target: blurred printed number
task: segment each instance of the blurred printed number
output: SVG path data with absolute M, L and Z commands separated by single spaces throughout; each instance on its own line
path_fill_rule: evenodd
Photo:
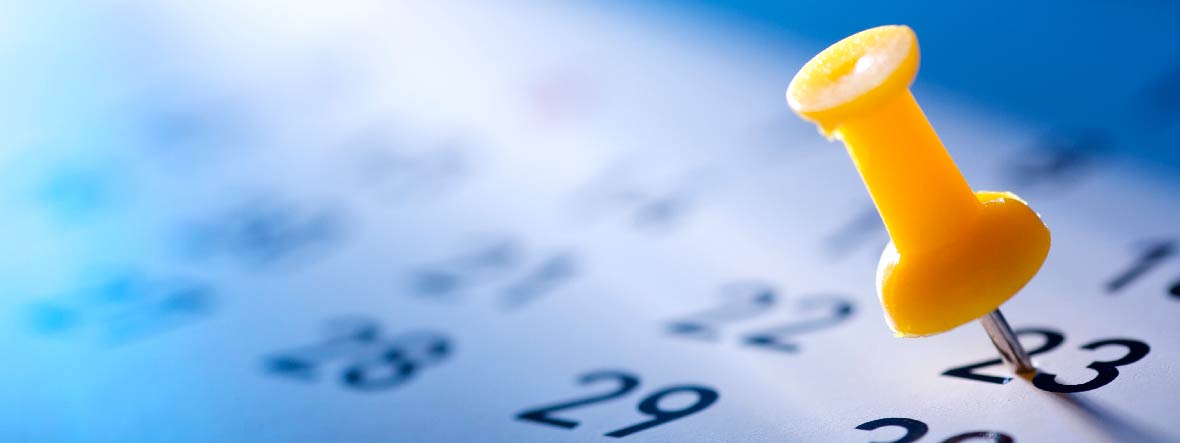
M 1073 185 L 1087 174 L 1098 164 L 1097 159 L 1110 149 L 1110 138 L 1101 131 L 1089 129 L 1054 131 L 1043 136 L 1029 148 L 1021 150 L 1009 158 L 1002 172 L 1006 183 L 1022 193 L 1033 188 L 1048 188 L 1052 190 L 1061 190 Z
M 899 427 L 905 429 L 905 433 L 900 439 L 889 441 L 883 441 L 875 440 L 869 443 L 910 443 L 917 442 L 928 433 L 929 429 L 928 425 L 918 420 L 907 418 L 882 418 L 857 425 L 855 429 L 867 431 L 872 431 L 885 427 Z M 1016 442 L 1011 436 L 997 431 L 972 431 L 959 434 L 946 439 L 941 443 L 982 442 L 1007 443 Z
M 637 406 L 638 411 L 651 419 L 609 432 L 603 435 L 615 438 L 621 438 L 677 420 L 704 410 L 718 400 L 719 394 L 712 388 L 696 385 L 681 385 L 667 387 L 650 394 L 642 399 Z M 580 422 L 552 415 L 557 412 L 582 408 L 593 404 L 606 402 L 625 396 L 640 386 L 640 378 L 632 373 L 621 371 L 604 370 L 587 373 L 578 378 L 578 384 L 587 385 L 613 381 L 615 385 L 613 389 L 594 395 L 567 400 L 544 406 L 528 409 L 517 414 L 516 419 L 567 429 L 577 428 Z M 661 408 L 659 403 L 662 399 L 679 394 L 692 394 L 695 402 L 682 408 L 669 410 Z
M 1133 283 L 1176 255 L 1177 251 L 1177 245 L 1175 239 L 1161 239 L 1141 242 L 1140 251 L 1134 258 L 1130 265 L 1110 279 L 1105 285 L 1106 293 L 1110 295 L 1117 294 Z M 1180 300 L 1180 279 L 1169 284 L 1167 290 L 1171 297 Z
M 187 247 L 190 254 L 197 257 L 225 255 L 255 267 L 265 267 L 311 260 L 330 249 L 339 242 L 343 233 L 343 220 L 340 215 L 330 211 L 304 211 L 287 202 L 274 199 L 257 199 L 233 208 L 213 222 L 198 226 L 191 231 Z
M 400 152 L 377 146 L 363 148 L 358 161 L 358 174 L 362 185 L 380 199 L 388 201 L 401 201 L 436 194 L 452 188 L 462 181 L 468 171 L 469 163 L 463 143 L 457 140 L 449 140 L 437 144 L 430 149 L 414 153 Z
M 519 242 L 509 237 L 497 237 L 477 242 L 475 247 L 430 266 L 423 267 L 411 275 L 411 288 L 415 294 L 426 297 L 437 298 L 451 297 L 473 288 L 495 281 L 505 281 L 499 288 L 499 303 L 506 308 L 520 307 L 558 288 L 577 275 L 579 263 L 575 255 L 567 251 L 557 251 L 530 261 Z
M 705 340 L 717 340 L 720 336 L 720 324 L 733 323 L 749 320 L 769 313 L 780 298 L 777 291 L 770 285 L 759 282 L 734 282 L 722 286 L 720 292 L 722 300 L 720 305 L 672 322 L 668 326 L 668 331 L 676 336 Z M 848 298 L 838 295 L 814 295 L 800 298 L 795 305 L 803 319 L 753 331 L 742 336 L 741 340 L 743 344 L 781 352 L 795 353 L 799 351 L 799 345 L 789 340 L 790 337 L 832 328 L 848 320 L 855 311 L 853 302 Z
M 401 334 L 391 339 L 383 338 L 378 324 L 373 320 L 362 318 L 337 318 L 327 322 L 324 339 L 318 343 L 284 351 L 266 359 L 265 366 L 267 371 L 274 374 L 309 381 L 318 379 L 320 367 L 333 362 L 342 362 L 340 381 L 346 386 L 357 390 L 376 391 L 397 387 L 410 380 L 422 369 L 438 363 L 448 357 L 451 352 L 451 342 L 447 337 L 434 332 L 420 331 Z
M 643 175 L 624 163 L 615 167 L 592 180 L 578 192 L 575 201 L 579 206 L 578 215 L 582 217 L 599 217 L 611 214 L 623 214 L 635 228 L 648 232 L 664 232 L 676 226 L 690 211 L 703 183 L 700 171 L 685 172 L 659 177 L 650 176 L 650 171 Z
M 832 234 L 827 236 L 824 241 L 824 249 L 828 257 L 836 259 L 844 258 L 852 252 L 866 245 L 878 244 L 882 250 L 890 241 L 879 214 L 874 205 L 866 205 Z
M 34 304 L 31 310 L 32 327 L 40 332 L 49 334 L 62 333 L 92 324 L 99 328 L 101 339 L 107 343 L 118 344 L 153 335 L 189 323 L 209 314 L 214 304 L 214 296 L 211 287 L 198 282 L 184 279 L 162 279 L 150 278 L 134 273 L 123 273 L 104 279 L 100 284 L 63 297 Z
M 1057 382 L 1055 374 L 1040 369 L 1032 380 L 1035 387 L 1049 392 L 1068 393 L 1084 392 L 1097 389 L 1114 381 L 1120 374 L 1118 367 L 1132 364 L 1144 358 L 1150 351 L 1150 346 L 1138 340 L 1121 338 L 1099 340 L 1082 345 L 1080 349 L 1091 351 L 1109 347 L 1120 347 L 1126 350 L 1125 354 L 1117 360 L 1092 362 L 1086 366 L 1098 373 L 1094 378 L 1079 384 L 1062 384 Z M 1001 365 L 1002 359 L 993 359 L 946 370 L 942 375 L 995 384 L 1005 384 L 1011 381 L 1012 377 L 1000 377 L 981 374 L 973 372 L 977 369 Z M 1015 332 L 1019 336 L 1040 336 L 1044 339 L 1041 345 L 1029 351 L 1030 356 L 1052 351 L 1065 342 L 1065 336 L 1060 332 L 1047 329 L 1022 329 Z

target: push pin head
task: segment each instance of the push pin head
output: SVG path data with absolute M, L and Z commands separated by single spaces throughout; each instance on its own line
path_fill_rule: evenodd
M 877 289 L 889 324 L 898 336 L 909 337 L 937 334 L 992 313 L 1036 275 L 1048 252 L 1051 236 L 1041 220 L 1019 197 L 1007 192 L 972 192 L 908 89 L 917 72 L 919 48 L 913 31 L 905 26 L 884 26 L 857 33 L 829 47 L 806 64 L 788 86 L 787 97 L 791 108 L 803 118 L 817 123 L 825 136 L 843 140 L 880 213 L 892 240 L 883 253 L 877 270 Z
M 816 123 L 826 136 L 833 137 L 835 127 L 841 121 L 868 109 L 908 89 L 916 75 L 919 63 L 919 49 L 915 33 L 908 26 L 892 25 L 874 28 L 860 32 L 829 47 L 816 56 L 799 71 L 788 86 L 787 99 L 791 108 L 803 118 Z

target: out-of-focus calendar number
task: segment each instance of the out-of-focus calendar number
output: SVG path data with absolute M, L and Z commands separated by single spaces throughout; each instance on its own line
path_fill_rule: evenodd
M 378 391 L 400 386 L 411 379 L 424 368 L 441 362 L 451 354 L 452 343 L 445 335 L 429 331 L 419 331 L 401 334 L 391 338 L 383 338 L 378 323 L 372 320 L 363 318 L 339 318 L 328 321 L 326 338 L 318 343 L 281 352 L 266 359 L 265 366 L 268 373 L 308 381 L 317 380 L 320 366 L 339 361 L 344 365 L 339 375 L 341 383 L 350 388 L 363 391 Z
M 668 325 L 668 332 L 680 337 L 707 340 L 718 340 L 720 324 L 748 320 L 769 313 L 781 297 L 778 290 L 767 283 L 744 281 L 723 285 L 720 290 L 723 301 L 719 306 L 687 316 Z M 740 340 L 743 344 L 763 349 L 789 353 L 799 352 L 800 345 L 788 339 L 794 336 L 815 332 L 834 327 L 848 320 L 855 312 L 855 305 L 847 296 L 832 294 L 820 294 L 801 297 L 796 304 L 797 312 L 795 316 L 804 318 L 745 333 Z
M 410 277 L 410 292 L 423 298 L 442 299 L 454 298 L 468 291 L 492 292 L 498 295 L 498 304 L 505 309 L 516 309 L 535 301 L 567 284 L 579 274 L 582 265 L 576 253 L 568 250 L 558 250 L 547 254 L 529 253 L 522 242 L 509 235 L 499 234 L 475 242 L 476 246 L 460 253 L 416 270 Z M 497 290 L 495 283 L 500 283 Z
M 34 330 L 43 334 L 56 335 L 74 332 L 93 335 L 103 343 L 116 345 L 150 337 L 199 321 L 211 315 L 217 305 L 217 298 L 212 287 L 204 282 L 184 278 L 162 277 L 136 271 L 117 272 L 92 285 L 88 285 L 73 292 L 34 304 L 30 310 L 30 320 Z
M 310 263 L 339 248 L 347 236 L 347 217 L 339 211 L 327 209 L 314 209 L 301 206 L 284 197 L 265 195 L 235 205 L 207 220 L 193 223 L 186 227 L 181 238 L 181 250 L 186 258 L 199 261 L 223 257 L 253 269 L 268 269 Z
M 1116 295 L 1177 254 L 1177 245 L 1175 239 L 1162 239 L 1143 242 L 1139 252 L 1130 265 L 1107 282 L 1105 287 L 1107 295 Z M 1169 286 L 1167 290 L 1171 297 L 1180 301 L 1180 279 L 1176 279 Z

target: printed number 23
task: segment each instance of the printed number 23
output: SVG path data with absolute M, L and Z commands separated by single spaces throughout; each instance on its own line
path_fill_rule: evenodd
M 1127 351 L 1123 357 L 1110 361 L 1095 361 L 1086 366 L 1099 374 L 1094 378 L 1081 384 L 1069 385 L 1057 382 L 1055 374 L 1040 370 L 1033 380 L 1034 386 L 1045 391 L 1061 393 L 1075 393 L 1093 390 L 1113 382 L 1119 375 L 1118 367 L 1134 363 L 1145 357 L 1150 352 L 1150 346 L 1139 340 L 1120 338 L 1096 340 L 1081 346 L 1081 349 L 1093 351 L 1102 348 L 1113 346 L 1124 347 Z M 1011 378 L 986 375 L 973 372 L 977 369 L 1002 364 L 1000 359 L 986 361 L 954 368 L 944 371 L 942 375 L 998 384 L 1004 384 L 1010 382 Z M 1047 329 L 1023 329 L 1016 332 L 1017 336 L 1040 335 L 1044 340 L 1043 344 L 1028 353 L 1034 355 L 1049 352 L 1064 343 L 1065 337 L 1062 333 Z

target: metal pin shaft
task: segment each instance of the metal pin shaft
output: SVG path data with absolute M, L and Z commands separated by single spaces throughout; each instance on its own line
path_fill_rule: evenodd
M 999 309 L 998 309 L 979 319 L 982 325 L 1004 360 L 1012 366 L 1016 373 L 1029 373 L 1037 371 L 1027 352 L 1020 343 Z

